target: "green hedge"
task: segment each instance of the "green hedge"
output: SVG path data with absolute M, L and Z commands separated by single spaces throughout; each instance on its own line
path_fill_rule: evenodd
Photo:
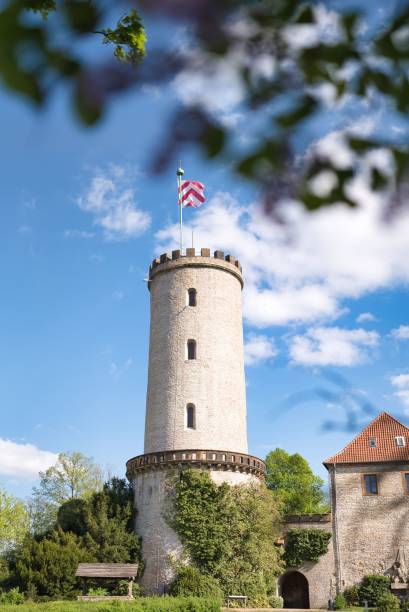
M 220 604 L 214 600 L 208 599 L 188 597 L 151 597 L 136 599 L 132 602 L 111 601 L 103 602 L 87 602 L 59 601 L 43 603 L 26 603 L 18 606 L 12 605 L 0 605 L 0 612 L 114 612 L 118 611 L 131 612 L 220 612 Z

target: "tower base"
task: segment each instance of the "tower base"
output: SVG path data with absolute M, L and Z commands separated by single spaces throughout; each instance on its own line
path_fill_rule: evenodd
M 133 458 L 127 462 L 127 477 L 133 484 L 137 514 L 135 529 L 142 539 L 142 558 L 144 565 L 144 571 L 140 582 L 143 593 L 160 595 L 167 592 L 175 576 L 175 565 L 183 556 L 183 546 L 174 530 L 170 527 L 165 517 L 170 507 L 171 483 L 183 469 L 193 468 L 200 469 L 208 469 L 212 480 L 219 485 L 226 482 L 232 486 L 255 484 L 264 479 L 265 465 L 263 461 L 255 457 L 238 453 L 220 451 L 184 450 L 148 454 Z

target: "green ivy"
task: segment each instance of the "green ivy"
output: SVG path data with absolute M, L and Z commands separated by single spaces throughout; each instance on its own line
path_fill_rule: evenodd
M 167 514 L 168 521 L 178 534 L 192 563 L 203 574 L 213 576 L 218 582 L 225 595 L 233 592 L 248 595 L 250 603 L 262 598 L 268 602 L 268 596 L 275 594 L 275 579 L 283 568 L 279 550 L 274 544 L 278 534 L 279 515 L 276 502 L 272 494 L 264 485 L 232 487 L 226 484 L 219 486 L 212 481 L 208 472 L 197 470 L 187 470 L 181 473 L 180 479 L 170 485 L 174 492 L 172 505 Z
M 285 547 L 284 559 L 288 567 L 297 567 L 301 565 L 306 561 L 310 561 L 317 562 L 321 556 L 328 551 L 328 546 L 331 534 L 325 530 L 314 528 L 308 529 L 292 529 L 287 533 Z

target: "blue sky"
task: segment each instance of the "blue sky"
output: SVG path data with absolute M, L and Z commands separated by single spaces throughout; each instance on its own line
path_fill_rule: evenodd
M 99 126 L 84 130 L 72 117 L 67 91 L 59 90 L 41 113 L 3 91 L 0 95 L 2 130 L 0 261 L 2 288 L 0 339 L 1 378 L 0 483 L 17 495 L 26 496 L 36 481 L 36 471 L 53 462 L 57 452 L 76 449 L 92 457 L 110 472 L 123 476 L 126 459 L 142 452 L 147 371 L 149 296 L 144 279 L 151 258 L 177 245 L 176 167 L 157 177 L 147 171 L 149 156 L 162 134 L 175 99 L 188 103 L 208 84 L 187 76 L 162 92 L 156 88 L 118 98 Z M 199 211 L 186 211 L 186 236 L 194 227 L 196 247 L 221 248 L 241 258 L 246 282 L 244 298 L 249 451 L 262 457 L 277 446 L 303 454 L 319 474 L 326 477 L 321 462 L 339 449 L 378 412 L 385 409 L 409 424 L 409 301 L 408 284 L 409 214 L 404 210 L 390 224 L 380 220 L 383 203 L 369 192 L 364 173 L 352 188 L 361 205 L 358 213 L 339 207 L 310 216 L 294 205 L 288 207 L 287 224 L 278 227 L 262 214 L 255 191 L 231 175 L 227 164 L 205 161 L 192 149 L 182 153 L 186 177 L 205 182 L 209 202 Z M 368 132 L 381 125 L 387 110 L 378 108 L 369 114 L 348 99 L 315 135 L 318 144 L 343 159 L 342 127 Z M 225 96 L 209 96 L 210 109 L 245 135 L 239 93 L 222 65 L 212 85 L 225 89 Z M 387 165 L 387 156 L 370 162 Z

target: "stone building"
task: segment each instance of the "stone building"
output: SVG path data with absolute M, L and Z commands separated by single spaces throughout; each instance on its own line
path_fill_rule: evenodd
M 406 584 L 409 580 L 409 570 L 406 566 L 405 555 L 409 560 L 409 429 L 389 414 L 384 412 L 379 415 L 341 451 L 326 460 L 324 464 L 329 473 L 331 514 L 324 517 L 295 517 L 286 524 L 286 529 L 294 527 L 308 528 L 312 527 L 330 529 L 332 534 L 329 550 L 317 563 L 309 563 L 285 574 L 279 579 L 279 588 L 284 597 L 286 607 L 324 607 L 335 594 L 360 581 L 368 573 L 378 573 L 391 576 L 392 587 L 397 594 L 406 594 Z
M 265 464 L 259 458 L 248 455 L 241 296 L 243 281 L 240 263 L 232 256 L 216 251 L 212 256 L 209 249 L 201 249 L 200 253 L 188 248 L 185 255 L 178 250 L 154 260 L 149 269 L 148 288 L 150 292 L 151 314 L 144 454 L 127 461 L 127 476 L 133 482 L 137 512 L 136 530 L 142 538 L 142 554 L 145 566 L 141 585 L 145 593 L 164 593 L 175 575 L 172 561 L 181 556 L 182 547 L 178 537 L 165 520 L 166 505 L 169 479 L 185 468 L 209 469 L 212 479 L 218 483 L 243 484 L 256 482 L 264 478 Z

